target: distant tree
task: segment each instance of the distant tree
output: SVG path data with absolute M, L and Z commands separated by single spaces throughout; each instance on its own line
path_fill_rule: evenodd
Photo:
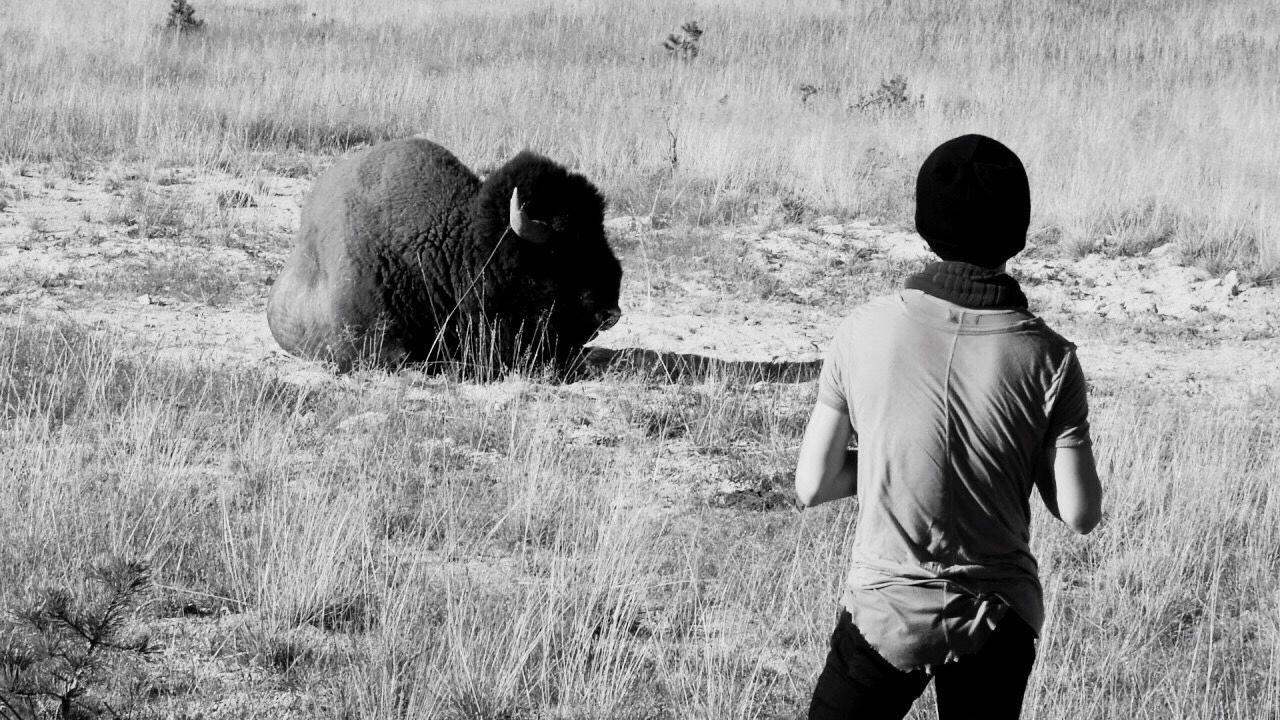
M 172 0 L 164 28 L 184 34 L 196 31 L 202 30 L 204 26 L 204 20 L 196 18 L 194 7 L 185 0 Z

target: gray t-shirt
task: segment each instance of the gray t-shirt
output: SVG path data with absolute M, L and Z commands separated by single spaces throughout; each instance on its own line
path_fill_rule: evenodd
M 858 447 L 858 494 L 860 501 L 851 568 L 843 600 L 864 636 L 890 662 L 904 670 L 941 664 L 977 650 L 1007 609 L 1011 609 L 1038 632 L 1043 622 L 1043 603 L 1037 563 L 1030 550 L 1030 494 L 1046 447 L 1078 447 L 1090 444 L 1085 380 L 1073 345 L 1024 310 L 971 310 L 910 289 L 860 305 L 840 326 L 832 341 L 819 382 L 818 401 L 849 414 Z

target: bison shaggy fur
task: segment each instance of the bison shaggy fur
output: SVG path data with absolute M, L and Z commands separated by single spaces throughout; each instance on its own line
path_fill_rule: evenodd
M 617 319 L 621 267 L 607 243 L 603 227 L 604 199 L 588 180 L 539 155 L 523 151 L 482 181 L 446 149 L 424 139 L 408 138 L 383 143 L 341 160 L 318 179 L 304 205 L 296 243 L 269 295 L 267 317 L 272 334 L 284 349 L 300 356 L 330 360 L 345 369 L 362 360 L 391 365 L 413 361 L 460 361 L 501 368 L 526 359 L 564 361 Z

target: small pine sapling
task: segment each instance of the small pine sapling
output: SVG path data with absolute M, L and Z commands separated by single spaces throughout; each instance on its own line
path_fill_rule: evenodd
M 98 694 L 120 662 L 147 656 L 157 649 L 145 638 L 128 635 L 132 617 L 146 604 L 151 587 L 150 571 L 145 563 L 115 559 L 92 567 L 87 574 L 101 588 L 94 597 L 78 598 L 65 588 L 46 589 L 30 604 L 10 609 L 13 620 L 0 626 L 0 720 L 14 720 L 51 716 L 63 719 L 93 717 L 108 713 L 118 715 Z

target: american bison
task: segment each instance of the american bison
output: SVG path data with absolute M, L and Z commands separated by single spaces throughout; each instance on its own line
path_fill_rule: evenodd
M 482 181 L 448 150 L 423 138 L 407 138 L 382 143 L 340 161 L 318 178 L 303 208 L 296 243 L 269 295 L 267 317 L 273 336 L 285 350 L 306 357 L 331 360 L 344 370 L 361 360 L 389 366 L 412 361 L 457 361 L 489 368 L 507 368 L 522 361 L 563 362 L 596 334 L 617 322 L 621 266 L 607 243 L 603 227 L 604 199 L 590 181 L 541 156 L 525 150 Z

